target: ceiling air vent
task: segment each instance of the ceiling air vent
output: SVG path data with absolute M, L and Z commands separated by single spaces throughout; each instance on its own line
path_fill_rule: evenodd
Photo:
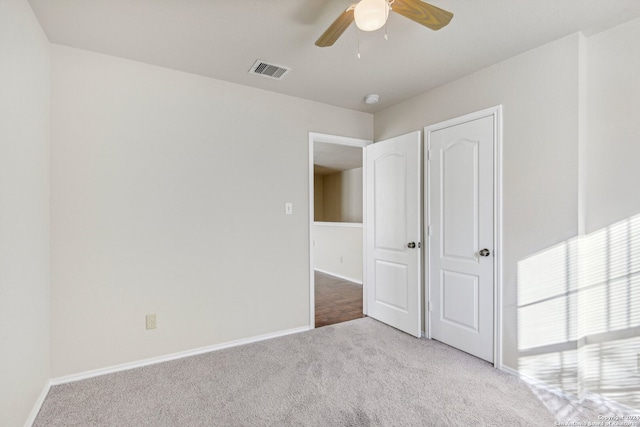
M 257 60 L 248 73 L 264 76 L 278 80 L 280 80 L 292 69 L 274 64 L 271 64 L 261 60 Z

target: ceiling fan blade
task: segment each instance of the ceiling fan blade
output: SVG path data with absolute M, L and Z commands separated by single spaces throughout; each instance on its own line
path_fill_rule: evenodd
M 344 11 L 331 25 L 318 39 L 315 43 L 316 46 L 321 47 L 325 47 L 332 46 L 354 20 L 354 5 L 352 5 Z
M 396 0 L 391 4 L 392 11 L 397 13 L 416 22 L 433 30 L 439 30 L 448 24 L 454 15 L 452 13 L 419 0 Z

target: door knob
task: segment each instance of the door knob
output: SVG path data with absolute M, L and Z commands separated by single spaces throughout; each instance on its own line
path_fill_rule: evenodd
M 485 248 L 479 251 L 479 255 L 482 257 L 488 257 L 490 254 L 490 250 Z
M 416 246 L 415 242 L 411 242 L 407 244 L 407 247 L 411 249 L 415 248 Z

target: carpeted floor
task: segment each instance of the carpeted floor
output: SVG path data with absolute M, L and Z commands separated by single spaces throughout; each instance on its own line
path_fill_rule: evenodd
M 34 425 L 39 426 L 316 426 L 554 426 L 554 419 L 524 383 L 514 377 L 496 370 L 488 363 L 435 341 L 413 338 L 368 317 L 298 334 L 52 387 Z

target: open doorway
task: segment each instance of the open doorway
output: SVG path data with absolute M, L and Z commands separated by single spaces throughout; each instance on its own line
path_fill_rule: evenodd
M 310 327 L 320 327 L 362 317 L 367 309 L 363 306 L 365 283 L 363 271 L 364 243 L 363 227 L 364 203 L 364 148 L 370 141 L 320 134 L 310 133 L 309 141 L 310 199 L 310 314 Z

